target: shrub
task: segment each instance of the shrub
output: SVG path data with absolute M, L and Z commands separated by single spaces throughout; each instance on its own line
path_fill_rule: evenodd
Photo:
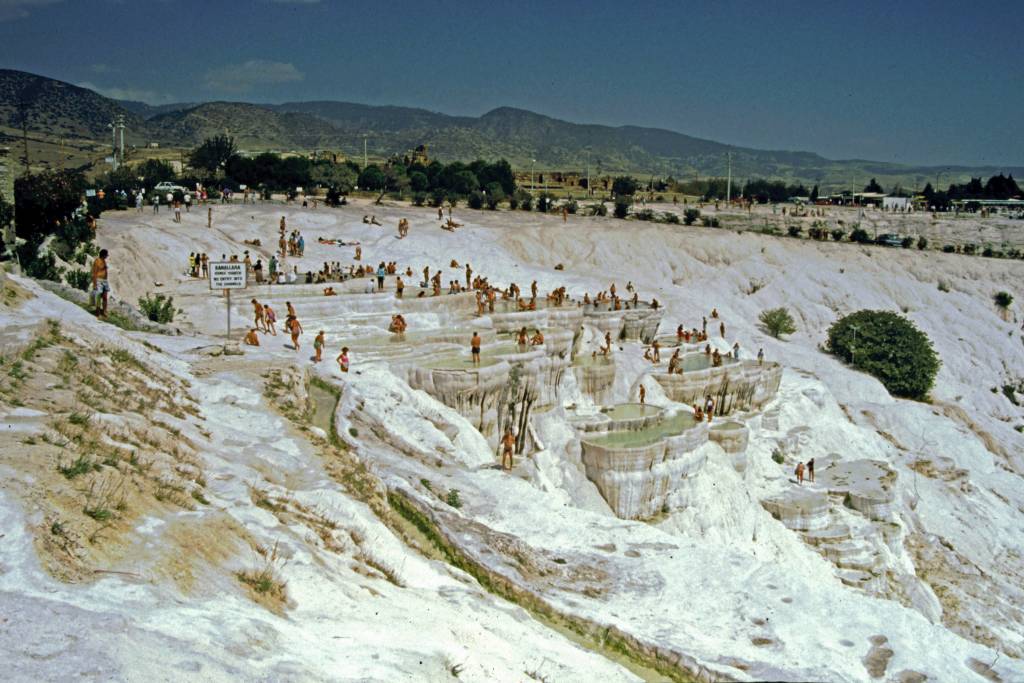
M 684 212 L 683 222 L 687 225 L 692 225 L 699 219 L 701 215 L 699 210 L 694 208 L 687 208 Z
M 908 236 L 902 239 L 901 244 L 902 248 L 907 249 L 911 248 L 915 242 L 914 238 Z
M 836 228 L 838 229 L 832 229 L 831 233 L 832 239 L 837 242 L 842 241 L 845 235 L 845 230 Z
M 148 294 L 144 297 L 142 297 L 138 300 L 139 308 L 148 319 L 152 321 L 165 324 L 173 321 L 175 310 L 173 304 L 173 297 L 168 296 L 161 293 L 154 295 Z
M 761 312 L 759 316 L 759 320 L 764 330 L 769 334 L 777 339 L 784 335 L 791 334 L 796 331 L 795 323 L 787 308 L 783 307 L 773 309 L 769 309 Z
M 589 207 L 592 216 L 598 216 L 603 217 L 607 216 L 607 206 L 602 202 L 598 204 L 593 204 Z
M 89 271 L 74 269 L 67 271 L 64 275 L 65 282 L 70 286 L 83 291 L 88 291 L 91 286 L 91 275 Z
M 928 240 L 924 236 L 920 236 L 917 241 L 917 248 L 920 250 L 925 250 L 928 245 Z
M 462 507 L 462 504 L 459 491 L 458 489 L 450 489 L 447 494 L 446 499 L 446 503 L 450 506 L 457 509 Z
M 473 191 L 469 196 L 467 202 L 469 208 L 479 210 L 483 208 L 484 202 L 484 195 L 479 191 Z
M 977 248 L 975 244 L 968 244 L 964 245 L 962 250 L 964 254 L 972 255 L 976 252 Z
M 486 188 L 485 202 L 489 210 L 496 210 L 500 202 L 506 198 L 506 194 L 500 184 L 496 182 L 490 182 Z
M 624 219 L 628 216 L 631 204 L 631 201 L 623 197 L 616 197 L 614 204 L 614 209 L 613 213 L 616 218 Z
M 540 194 L 537 200 L 536 207 L 538 212 L 546 213 L 550 211 L 554 208 L 554 196 L 546 192 Z
M 651 221 L 655 220 L 655 212 L 651 209 L 643 209 L 633 214 L 637 219 L 643 221 Z
M 417 191 L 412 194 L 412 203 L 416 206 L 422 207 L 427 201 L 428 196 L 425 192 Z
M 866 244 L 873 241 L 867 231 L 861 228 L 855 228 L 850 235 L 850 240 L 860 244 Z
M 663 222 L 670 224 L 680 224 L 681 220 L 678 214 L 671 212 L 664 212 L 662 216 Z
M 718 217 L 703 216 L 701 219 L 703 227 L 712 227 L 716 228 L 720 227 L 720 223 Z
M 801 237 L 802 233 L 802 226 L 792 225 L 787 228 L 787 234 L 791 237 L 797 238 Z
M 777 450 L 773 450 L 771 459 L 778 464 L 784 464 L 785 459 L 781 452 Z
M 457 208 L 460 197 L 459 195 L 453 192 L 449 192 L 446 196 L 446 199 L 449 204 L 451 208 Z
M 1004 291 L 1000 291 L 993 295 L 993 300 L 995 304 L 999 309 L 1004 310 L 1008 309 L 1013 304 L 1013 296 L 1008 292 Z
M 566 211 L 570 214 L 577 214 L 579 206 L 575 199 L 571 199 L 564 204 Z
M 892 395 L 915 399 L 925 399 L 933 385 L 940 363 L 928 337 L 909 320 L 893 312 L 883 311 L 861 310 L 840 319 L 829 328 L 826 350 L 846 360 L 855 367 L 879 379 Z
M 431 206 L 436 208 L 442 206 L 446 197 L 446 192 L 442 189 L 435 189 L 431 194 Z
M 948 244 L 943 246 L 942 251 L 945 253 L 954 253 L 956 250 L 954 246 L 955 245 L 953 245 Z
M 525 193 L 525 195 L 520 197 L 519 208 L 524 211 L 531 211 L 533 208 L 533 197 L 529 193 Z

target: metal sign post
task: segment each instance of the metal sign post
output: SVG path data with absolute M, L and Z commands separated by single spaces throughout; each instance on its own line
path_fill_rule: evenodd
M 209 262 L 209 268 L 210 290 L 223 290 L 226 297 L 226 332 L 225 349 L 231 336 L 231 297 L 230 293 L 232 289 L 245 289 L 247 284 L 247 271 L 245 262 L 231 261 L 227 262 Z

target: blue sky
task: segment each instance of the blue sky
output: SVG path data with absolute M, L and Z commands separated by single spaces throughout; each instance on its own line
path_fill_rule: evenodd
M 413 106 L 454 114 L 478 115 L 498 106 L 514 106 L 577 122 L 655 126 L 737 145 L 813 151 L 831 158 L 862 158 L 906 163 L 1024 165 L 1024 33 L 1024 0 L 971 3 L 938 1 L 722 2 L 514 2 L 281 0 L 0 0 L 0 65 L 87 85 L 107 95 L 159 103 L 226 99 L 262 102 L 320 99 Z

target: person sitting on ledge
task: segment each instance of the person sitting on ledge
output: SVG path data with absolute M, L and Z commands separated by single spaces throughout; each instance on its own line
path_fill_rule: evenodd
M 712 367 L 720 367 L 722 364 L 722 356 L 716 348 L 712 354 Z
M 651 306 L 652 310 L 657 310 L 660 306 L 660 305 L 656 298 L 652 298 L 651 302 Z
M 694 417 L 697 422 L 702 422 L 704 418 L 703 411 L 698 404 L 693 404 L 692 408 Z
M 668 374 L 682 374 L 680 351 L 677 347 L 670 359 L 668 367 Z
M 334 290 L 333 286 L 328 286 L 323 290 L 324 296 L 333 296 L 337 295 L 336 291 Z
M 256 346 L 260 346 L 259 338 L 258 337 L 256 328 L 251 328 L 244 338 L 244 343 L 248 345 Z
M 396 314 L 392 316 L 391 323 L 388 330 L 393 333 L 401 334 L 405 332 L 407 328 L 407 324 L 404 318 L 401 314 Z
M 530 341 L 532 346 L 538 346 L 544 344 L 544 337 L 540 329 L 537 329 Z

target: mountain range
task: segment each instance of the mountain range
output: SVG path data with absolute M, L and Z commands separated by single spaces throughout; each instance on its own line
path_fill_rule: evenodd
M 234 102 L 183 103 L 157 106 L 107 98 L 94 91 L 54 79 L 13 70 L 0 70 L 0 129 L 11 137 L 24 127 L 34 135 L 103 142 L 110 140 L 109 122 L 117 115 L 125 116 L 127 144 L 141 146 L 154 142 L 166 147 L 189 148 L 216 134 L 229 133 L 243 151 L 303 151 L 315 149 L 341 151 L 359 160 L 365 142 L 369 155 L 380 158 L 404 153 L 424 143 L 432 157 L 443 161 L 506 158 L 516 167 L 583 171 L 589 162 L 593 174 L 625 173 L 683 178 L 726 176 L 727 154 L 731 154 L 734 179 L 756 177 L 821 184 L 823 188 L 850 187 L 851 179 L 861 186 L 874 176 L 882 183 L 919 187 L 941 172 L 944 182 L 1005 172 L 1023 175 L 1024 167 L 914 166 L 864 160 L 830 160 L 812 152 L 751 149 L 699 138 L 664 129 L 572 123 L 513 107 L 500 107 L 477 117 L 453 116 L 416 108 L 368 105 L 334 101 L 291 102 L 271 105 Z

